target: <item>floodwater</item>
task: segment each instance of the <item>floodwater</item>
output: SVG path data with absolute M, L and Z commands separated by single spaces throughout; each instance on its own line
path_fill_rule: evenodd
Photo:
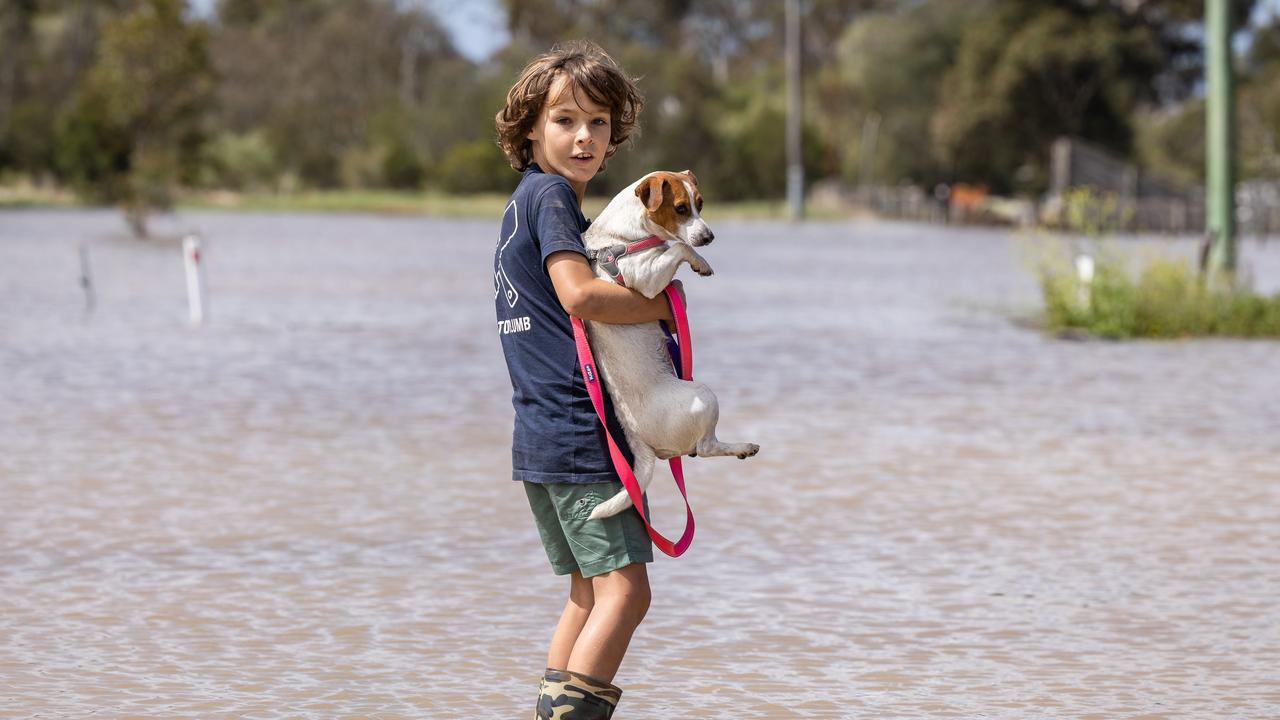
M 699 376 L 720 394 L 720 438 L 762 444 L 756 459 L 692 459 L 685 465 L 699 526 L 689 554 L 651 566 L 654 604 L 616 681 L 626 689 L 617 718 L 1269 718 L 1280 716 L 1280 344 L 1260 341 L 1084 342 L 1050 339 L 1018 321 L 1036 312 L 1039 290 L 1023 259 L 1036 241 L 1001 231 L 867 223 L 716 223 L 717 242 L 704 253 L 718 273 L 705 280 L 685 271 Z M 0 717 L 527 718 L 568 583 L 551 575 L 519 486 L 509 482 L 510 391 L 493 322 L 490 271 L 497 222 L 355 216 L 184 213 L 156 224 L 163 235 L 198 229 L 207 239 L 209 324 L 188 327 L 181 253 L 175 240 L 129 241 L 112 211 L 0 212 Z M 1241 248 L 1260 290 L 1280 290 L 1280 242 Z M 675 535 L 682 515 L 669 480 L 657 480 L 653 500 L 659 528 Z M 86 315 L 76 250 L 89 245 L 98 307 Z M 1192 242 L 1121 242 L 1124 251 L 1193 254 Z

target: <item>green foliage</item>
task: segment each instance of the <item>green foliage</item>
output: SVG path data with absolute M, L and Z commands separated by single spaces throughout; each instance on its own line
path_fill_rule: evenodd
M 1115 193 L 1099 193 L 1089 187 L 1073 187 L 1064 192 L 1061 199 L 1063 225 L 1074 232 L 1097 238 L 1105 234 L 1114 232 L 1127 226 L 1130 218 L 1130 210 L 1121 207 Z
M 418 189 L 422 186 L 426 176 L 425 166 L 419 158 L 414 148 L 404 141 L 397 141 L 387 148 L 383 155 L 381 173 L 385 186 L 400 189 Z
M 864 172 L 872 184 L 896 184 L 907 180 L 931 189 L 937 182 L 949 180 L 948 171 L 928 142 L 931 118 L 937 105 L 942 79 L 953 62 L 964 30 L 986 3 L 924 2 L 897 13 L 869 14 L 847 26 L 836 48 L 835 61 L 820 74 L 817 82 L 822 89 L 824 112 L 814 114 L 838 159 L 830 174 L 840 173 L 848 183 L 862 182 Z M 865 120 L 873 112 L 881 117 L 872 158 L 861 158 L 861 138 Z
M 109 118 L 104 105 L 83 96 L 60 121 L 56 131 L 57 146 L 56 157 L 58 170 L 63 178 L 69 181 L 78 194 L 91 201 L 113 203 L 126 198 L 125 180 L 131 169 L 134 143 L 128 132 Z
M 717 200 L 731 201 L 782 197 L 786 190 L 786 148 L 785 138 L 786 118 L 780 97 L 766 92 L 748 92 L 744 90 L 727 97 L 720 104 L 719 122 L 710 131 L 711 153 L 701 152 L 691 156 L 709 156 L 713 161 L 709 167 L 693 168 L 703 189 Z M 819 137 L 811 125 L 806 124 L 802 129 L 802 151 L 806 177 L 814 178 L 825 155 Z M 761 78 L 760 83 L 769 84 L 769 78 Z M 687 159 L 678 165 L 688 165 Z
M 198 173 L 205 130 L 203 120 L 211 102 L 214 78 L 208 61 L 206 28 L 187 22 L 183 16 L 184 4 L 176 0 L 147 0 L 105 25 L 96 59 L 79 88 L 79 97 L 58 128 L 60 169 L 86 198 L 121 204 L 134 231 L 145 235 L 145 218 L 150 209 L 169 207 L 173 187 L 183 180 L 193 180 Z
M 1204 183 L 1206 166 L 1205 105 L 1203 98 L 1187 102 L 1175 111 L 1153 110 L 1142 111 L 1135 116 L 1135 156 L 1140 165 L 1158 174 L 1187 186 Z
M 1095 259 L 1093 282 L 1085 283 L 1078 278 L 1074 264 L 1061 258 L 1042 264 L 1040 272 L 1046 326 L 1053 331 L 1081 331 L 1107 338 L 1175 338 L 1195 336 L 1280 337 L 1280 292 L 1268 298 L 1243 288 L 1209 289 L 1187 262 L 1158 258 L 1149 260 L 1134 279 L 1123 259 L 1105 249 Z
M 511 170 L 504 157 L 492 141 L 476 140 L 457 145 L 448 152 L 433 174 L 436 184 L 446 192 L 461 193 L 512 190 L 520 177 Z
M 254 131 L 244 134 L 224 133 L 215 138 L 210 145 L 208 162 L 209 176 L 203 184 L 209 186 L 235 190 L 253 190 L 271 187 L 276 179 L 277 163 L 273 148 L 262 131 Z
M 208 24 L 183 0 L 13 1 L 0 4 L 0 170 L 39 180 L 51 175 L 89 199 L 145 209 L 165 206 L 178 185 L 264 190 L 293 182 L 302 188 L 505 189 L 516 181 L 492 142 L 492 118 L 522 65 L 557 40 L 589 36 L 611 51 L 639 82 L 648 100 L 638 141 L 612 158 L 590 193 L 607 197 L 652 168 L 693 169 L 713 200 L 780 198 L 785 191 L 782 3 L 670 0 L 645 3 L 604 3 L 593 0 L 505 0 L 513 41 L 489 62 L 473 63 L 459 55 L 427 4 L 389 0 L 218 0 Z M 1203 117 L 1196 100 L 1178 108 L 1200 75 L 1199 41 L 1186 28 L 1204 13 L 1201 0 L 1130 2 L 1003 0 L 807 0 L 804 4 L 804 162 L 809 180 L 835 176 L 884 184 L 986 183 L 993 191 L 1038 191 L 1045 183 L 1049 141 L 1070 133 L 1132 156 L 1176 180 L 1193 183 L 1203 175 Z M 1258 29 L 1240 79 L 1239 107 L 1241 171 L 1244 178 L 1280 173 L 1280 24 Z M 873 156 L 862 158 L 864 121 L 874 113 L 879 119 Z M 1235 2 L 1241 20 L 1253 2 Z
M 1152 96 L 1164 57 L 1153 30 L 1133 23 L 1107 3 L 1087 11 L 1085 7 L 1045 7 L 1028 2 L 1000 3 L 989 18 L 967 26 L 955 63 L 946 75 L 940 104 L 933 119 L 932 134 L 936 150 L 946 162 L 953 163 L 959 176 L 985 183 L 1000 193 L 1010 191 L 1019 168 L 1026 166 L 1043 182 L 1049 147 L 1054 138 L 1065 135 L 1088 139 L 1125 155 L 1131 144 L 1130 117 L 1139 101 Z
M 1241 287 L 1210 288 L 1187 262 L 1152 257 L 1134 277 L 1125 258 L 1104 240 L 1127 221 L 1113 194 L 1097 194 L 1087 188 L 1073 188 L 1064 194 L 1063 226 L 1089 239 L 1090 252 L 1069 254 L 1064 246 L 1050 246 L 1037 267 L 1043 296 L 1045 325 L 1054 332 L 1081 331 L 1107 338 L 1170 338 L 1207 335 L 1223 335 L 1243 337 L 1280 337 L 1280 293 L 1268 299 Z M 1082 277 L 1077 263 L 1083 258 L 1091 265 L 1092 277 Z

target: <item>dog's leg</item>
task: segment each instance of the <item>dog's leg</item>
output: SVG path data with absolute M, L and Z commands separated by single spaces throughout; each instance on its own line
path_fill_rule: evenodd
M 710 264 L 687 244 L 675 241 L 667 250 L 660 253 L 646 253 L 631 267 L 626 267 L 630 258 L 624 257 L 621 261 L 625 275 L 628 279 L 628 286 L 649 298 L 653 298 L 664 290 L 671 282 L 681 262 L 688 262 L 693 270 L 703 276 L 710 276 L 713 272 Z
M 742 459 L 756 455 L 760 447 L 752 443 L 725 443 L 717 440 L 715 432 L 719 414 L 718 400 L 711 390 L 700 383 L 693 383 L 695 390 L 691 413 L 700 427 L 705 428 L 691 455 L 707 457 L 722 456 L 735 456 Z
M 706 259 L 694 250 L 691 246 L 685 245 L 690 256 L 688 261 L 691 267 L 695 272 L 704 277 L 711 276 L 714 272 L 709 263 Z
M 759 445 L 752 443 L 725 443 L 720 441 L 715 437 L 714 429 L 698 441 L 695 452 L 696 456 L 710 457 L 719 456 L 735 456 L 742 459 L 756 455 L 759 450 Z
M 636 442 L 630 442 L 633 455 L 633 471 L 638 485 L 642 492 L 646 491 L 653 478 L 656 456 L 652 449 L 642 443 Z M 614 515 L 634 505 L 625 488 L 613 497 L 597 505 L 590 515 L 590 519 L 600 519 Z

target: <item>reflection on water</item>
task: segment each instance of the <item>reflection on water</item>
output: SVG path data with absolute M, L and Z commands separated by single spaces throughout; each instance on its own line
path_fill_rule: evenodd
M 719 241 L 707 251 L 717 276 L 686 276 L 700 374 L 722 398 L 721 437 L 761 443 L 757 459 L 695 459 L 686 464 L 700 526 L 690 554 L 652 568 L 655 603 L 617 680 L 627 691 L 618 717 L 848 718 L 993 717 L 1276 717 L 1280 708 L 1280 382 L 1280 345 L 1261 342 L 1076 343 L 1047 339 L 1009 320 L 1035 310 L 1038 290 L 1007 233 L 903 225 L 714 223 Z M 0 222 L 0 717 L 419 717 L 438 709 L 473 718 L 527 716 L 566 586 L 551 575 L 509 467 L 510 391 L 493 328 L 489 279 L 494 223 L 334 216 L 183 214 L 168 230 L 200 229 L 209 241 L 210 325 L 187 329 L 181 254 L 175 242 L 123 240 L 114 212 L 8 212 Z M 100 306 L 86 319 L 78 287 L 77 242 L 90 243 Z M 1244 246 L 1262 290 L 1280 285 L 1280 246 Z M 660 528 L 678 532 L 677 496 L 660 480 L 654 501 Z M 1163 243 L 1164 251 L 1191 256 L 1192 243 Z

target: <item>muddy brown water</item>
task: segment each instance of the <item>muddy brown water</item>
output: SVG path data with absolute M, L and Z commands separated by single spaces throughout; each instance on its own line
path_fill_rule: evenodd
M 618 718 L 1268 718 L 1280 715 L 1280 343 L 1228 340 L 1110 343 L 1050 339 L 1016 321 L 1036 310 L 1039 292 L 1022 259 L 1030 241 L 1010 232 L 877 223 L 716 223 L 717 242 L 704 252 L 718 273 L 706 280 L 685 272 L 700 377 L 720 394 L 722 439 L 761 443 L 757 459 L 696 459 L 685 463 L 699 527 L 689 554 L 651 567 L 655 602 L 616 681 L 626 689 Z M 494 328 L 489 274 L 496 222 L 325 215 L 186 213 L 159 221 L 162 235 L 197 229 L 208 239 L 209 325 L 187 327 L 181 254 L 172 239 L 140 243 L 121 237 L 118 215 L 100 211 L 0 212 L 0 717 L 526 718 L 567 585 L 551 575 L 509 464 L 510 392 Z M 1280 290 L 1280 243 L 1242 247 L 1260 289 Z M 87 317 L 78 279 L 77 243 L 90 244 L 99 306 Z M 676 534 L 680 516 L 669 480 L 657 480 L 654 502 L 660 528 Z M 1191 241 L 1123 241 L 1125 252 L 1194 253 Z

